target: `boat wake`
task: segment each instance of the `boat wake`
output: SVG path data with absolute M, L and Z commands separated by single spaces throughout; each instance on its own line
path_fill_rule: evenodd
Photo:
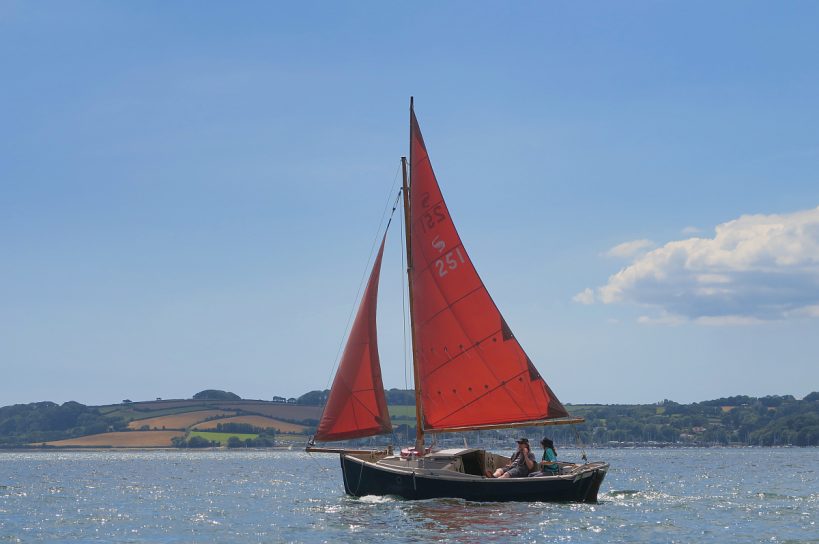
M 398 500 L 396 497 L 392 496 L 365 495 L 357 498 L 356 500 L 359 502 L 371 504 L 381 504 L 395 502 Z

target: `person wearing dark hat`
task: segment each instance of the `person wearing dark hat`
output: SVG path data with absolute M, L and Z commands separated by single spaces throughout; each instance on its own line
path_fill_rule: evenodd
M 539 465 L 540 471 L 531 475 L 556 475 L 559 471 L 559 466 L 556 461 L 557 460 L 556 451 L 553 441 L 549 437 L 544 437 L 540 443 L 544 450 L 543 456 Z
M 537 467 L 537 462 L 535 456 L 531 453 L 528 439 L 524 437 L 517 440 L 518 449 L 512 456 L 509 464 L 497 469 L 494 473 L 486 469 L 486 476 L 490 478 L 504 478 L 525 477 Z

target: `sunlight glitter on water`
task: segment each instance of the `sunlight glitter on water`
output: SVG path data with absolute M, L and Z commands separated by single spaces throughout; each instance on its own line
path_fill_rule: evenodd
M 318 541 L 370 542 L 396 538 L 418 542 L 506 542 L 510 540 L 549 542 L 757 542 L 763 540 L 815 541 L 819 506 L 815 467 L 819 461 L 819 449 L 745 450 L 633 450 L 594 451 L 594 457 L 609 460 L 613 466 L 602 488 L 599 504 L 473 503 L 457 500 L 406 501 L 392 497 L 347 497 L 343 492 L 337 457 L 311 458 L 300 452 L 243 451 L 177 452 L 173 451 L 29 452 L 0 454 L 0 541 L 44 542 L 78 540 L 102 540 L 112 542 L 307 542 Z M 759 463 L 784 470 L 764 472 L 745 468 Z M 573 452 L 562 449 L 561 454 L 566 459 Z

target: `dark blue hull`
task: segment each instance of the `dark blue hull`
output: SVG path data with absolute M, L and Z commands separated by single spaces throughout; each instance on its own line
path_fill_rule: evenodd
M 354 457 L 342 454 L 341 461 L 345 490 L 351 496 L 378 495 L 393 495 L 413 500 L 437 498 L 459 498 L 471 501 L 586 502 L 596 502 L 598 491 L 608 469 L 608 463 L 595 463 L 569 477 L 523 478 L 498 479 L 477 477 L 449 477 L 438 474 L 432 475 L 409 471 L 399 471 L 371 462 L 365 462 Z

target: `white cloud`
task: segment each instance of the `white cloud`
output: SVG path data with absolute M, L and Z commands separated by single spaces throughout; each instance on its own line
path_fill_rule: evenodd
M 629 302 L 657 308 L 661 317 L 640 319 L 644 323 L 667 322 L 669 317 L 708 325 L 741 324 L 793 317 L 819 317 L 819 208 L 779 215 L 745 215 L 717 226 L 713 238 L 695 237 L 669 242 L 658 248 L 633 258 L 632 263 L 610 277 L 607 283 L 590 295 L 584 295 L 584 299 L 595 299 L 605 303 Z
M 695 321 L 699 324 L 711 326 L 725 326 L 752 325 L 764 323 L 765 320 L 752 316 L 732 315 L 727 315 L 723 316 L 704 316 L 698 317 Z
M 581 292 L 575 295 L 572 300 L 579 303 L 588 305 L 593 303 L 595 299 L 593 289 L 587 288 Z
M 640 316 L 637 320 L 638 323 L 646 325 L 679 325 L 685 322 L 686 320 L 679 316 L 671 315 L 664 313 L 658 316 Z
M 809 306 L 805 306 L 789 312 L 785 315 L 788 317 L 819 317 L 819 305 L 811 305 Z
M 655 246 L 654 242 L 646 239 L 641 239 L 622 243 L 608 250 L 605 254 L 606 256 L 618 258 L 631 258 L 643 253 L 644 253 Z
M 682 229 L 682 234 L 688 235 L 697 234 L 703 231 L 699 228 L 694 226 L 687 226 Z

